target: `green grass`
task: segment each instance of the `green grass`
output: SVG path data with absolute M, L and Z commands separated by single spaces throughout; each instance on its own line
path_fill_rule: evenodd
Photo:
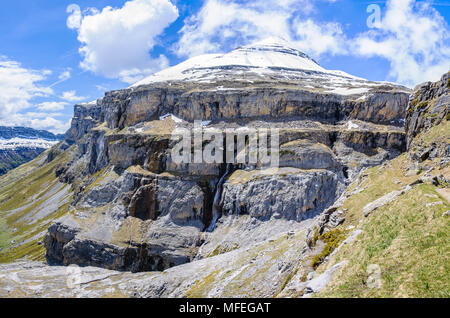
M 43 260 L 45 253 L 44 245 L 40 244 L 47 229 L 54 221 L 67 213 L 72 194 L 70 192 L 62 198 L 59 205 L 52 211 L 46 211 L 49 191 L 57 186 L 60 191 L 67 189 L 68 185 L 61 185 L 54 172 L 58 166 L 68 161 L 68 153 L 60 154 L 49 164 L 45 163 L 46 152 L 34 160 L 8 173 L 0 178 L 0 226 L 2 230 L 0 237 L 0 242 L 2 249 L 0 253 L 0 263 L 12 262 L 22 258 L 27 258 L 33 260 Z M 40 211 L 45 211 L 42 217 L 35 217 L 34 214 Z M 16 241 L 12 245 L 11 241 Z
M 234 244 L 230 246 L 225 245 L 227 246 L 218 245 L 207 257 L 212 257 L 230 252 L 234 250 L 239 249 L 239 245 L 235 243 L 236 244 Z
M 297 267 L 294 271 L 290 272 L 283 283 L 281 287 L 280 292 L 284 290 L 288 284 L 297 273 L 298 272 L 298 268 Z
M 442 122 L 438 125 L 434 126 L 429 130 L 420 134 L 415 138 L 414 143 L 418 143 L 424 146 L 432 143 L 436 143 L 439 140 L 444 140 L 448 142 L 450 142 L 450 121 L 446 120 Z
M 7 231 L 7 227 L 4 220 L 2 219 L 0 219 L 0 250 L 9 246 L 10 238 L 9 231 Z
M 322 297 L 450 297 L 450 225 L 448 216 L 442 216 L 443 212 L 449 210 L 450 205 L 446 203 L 426 208 L 427 203 L 438 201 L 446 202 L 444 198 L 435 199 L 423 196 L 426 193 L 438 196 L 434 186 L 425 184 L 418 186 L 392 203 L 377 210 L 362 227 L 363 232 L 355 243 L 350 246 L 344 246 L 327 266 L 331 266 L 339 260 L 346 259 L 350 261 L 341 274 L 333 280 L 326 290 L 318 295 Z M 371 264 L 377 264 L 381 267 L 382 275 L 382 287 L 378 289 L 371 289 L 367 287 L 367 267 Z
M 189 298 L 202 298 L 206 296 L 204 291 L 207 291 L 213 288 L 215 281 L 216 276 L 218 275 L 220 271 L 216 270 L 205 277 L 201 280 L 197 280 L 191 288 L 186 292 L 186 296 Z
M 428 107 L 428 101 L 424 101 L 420 102 L 418 105 L 417 103 L 416 109 L 422 109 Z
M 325 245 L 323 249 L 320 254 L 314 256 L 310 266 L 315 269 L 325 260 L 326 256 L 327 257 L 346 239 L 347 231 L 343 230 L 339 228 L 336 228 L 317 237 L 317 231 L 314 233 L 313 246 L 315 246 L 318 240 L 324 241 Z

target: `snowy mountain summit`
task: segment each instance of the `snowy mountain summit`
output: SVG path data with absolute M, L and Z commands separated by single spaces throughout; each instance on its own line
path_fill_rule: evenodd
M 195 82 L 199 84 L 212 84 L 225 81 L 232 81 L 234 87 L 238 81 L 249 83 L 264 81 L 283 81 L 296 82 L 307 90 L 311 90 L 340 95 L 355 95 L 364 96 L 373 88 L 389 84 L 384 82 L 372 82 L 346 73 L 342 71 L 328 70 L 319 65 L 316 61 L 304 53 L 296 49 L 295 46 L 284 40 L 277 38 L 269 38 L 252 44 L 238 48 L 226 54 L 207 54 L 191 58 L 179 64 L 152 75 L 134 84 L 132 88 L 144 85 L 166 82 Z M 217 89 L 227 89 L 227 87 L 218 86 Z
M 24 127 L 10 127 L 0 126 L 0 175 L 24 163 L 33 159 L 43 152 L 56 144 L 63 139 L 64 135 L 55 135 L 51 132 Z
M 61 140 L 63 139 L 63 135 L 55 135 L 47 131 L 41 130 L 36 130 L 31 128 L 23 127 L 8 127 L 0 126 L 0 150 L 15 150 L 20 148 L 39 149 L 47 149 L 51 147 Z
M 207 54 L 191 58 L 175 66 L 162 71 L 150 76 L 132 86 L 137 86 L 164 81 L 187 80 L 199 81 L 200 80 L 212 80 L 220 77 L 229 71 L 235 71 L 237 75 L 275 75 L 281 73 L 288 76 L 295 72 L 311 71 L 321 73 L 326 73 L 336 75 L 342 75 L 350 78 L 353 76 L 340 72 L 335 72 L 324 69 L 320 65 L 307 55 L 296 49 L 286 41 L 278 38 L 269 38 L 250 45 L 244 46 L 225 54 Z

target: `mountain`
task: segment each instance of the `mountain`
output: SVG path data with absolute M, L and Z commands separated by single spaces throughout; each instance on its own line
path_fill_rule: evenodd
M 210 54 L 198 56 L 190 59 L 174 67 L 164 70 L 149 77 L 133 85 L 135 87 L 157 82 L 174 81 L 178 81 L 213 82 L 231 76 L 234 80 L 239 79 L 243 80 L 252 78 L 256 79 L 260 78 L 264 79 L 268 76 L 273 76 L 278 78 L 295 79 L 303 79 L 310 80 L 313 73 L 315 77 L 323 76 L 324 80 L 339 79 L 344 82 L 347 80 L 360 81 L 365 80 L 350 75 L 340 71 L 329 71 L 323 68 L 316 62 L 305 54 L 291 47 L 289 43 L 279 38 L 269 38 L 263 41 L 239 48 L 227 54 Z
M 439 295 L 438 284 L 448 296 L 448 285 L 442 284 L 442 268 L 447 268 L 440 251 L 446 249 L 448 218 L 444 214 L 449 208 L 445 190 L 449 175 L 445 147 L 448 137 L 448 74 L 437 84 L 428 84 L 414 91 L 391 83 L 372 82 L 337 71 L 325 70 L 309 57 L 282 40 L 270 39 L 223 54 L 201 56 L 156 74 L 126 89 L 108 92 L 96 102 L 75 105 L 72 123 L 63 143 L 25 165 L 0 178 L 0 215 L 4 221 L 0 238 L 0 261 L 20 263 L 0 265 L 0 272 L 11 276 L 15 273 L 34 281 L 33 286 L 6 278 L 0 282 L 0 295 L 19 296 L 27 295 L 103 297 L 309 297 L 315 295 L 375 296 L 404 295 Z M 184 132 L 216 133 L 214 140 L 238 139 L 240 131 L 278 129 L 279 151 L 279 167 L 267 167 L 262 160 L 226 163 L 178 162 L 172 157 Z M 378 267 L 368 272 L 367 266 L 376 264 L 385 275 L 380 288 L 366 288 L 366 280 L 381 283 L 375 277 Z M 67 279 L 73 269 L 81 283 L 68 289 Z M 199 145 L 204 153 L 213 143 L 210 138 Z M 252 142 L 250 136 L 243 144 L 247 153 Z M 418 161 L 413 153 L 429 152 Z M 229 153 L 241 153 L 234 146 Z M 421 250 L 428 256 L 421 260 Z M 402 279 L 412 286 L 403 286 Z M 420 148 L 415 143 L 421 137 Z M 66 265 L 89 266 L 79 268 Z
M 50 148 L 65 137 L 62 135 L 55 135 L 50 132 L 42 130 L 36 130 L 31 128 L 21 127 L 8 127 L 0 126 L 0 175 L 4 174 L 8 171 L 15 168 L 20 165 L 29 161 L 36 157 L 44 151 Z

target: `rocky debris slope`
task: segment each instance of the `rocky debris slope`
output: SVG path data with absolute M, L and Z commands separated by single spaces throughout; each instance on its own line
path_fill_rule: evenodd
M 46 150 L 50 148 L 65 137 L 62 135 L 55 135 L 49 132 L 30 128 L 20 127 L 6 127 L 0 126 L 0 175 L 4 174 L 20 165 L 33 159 Z

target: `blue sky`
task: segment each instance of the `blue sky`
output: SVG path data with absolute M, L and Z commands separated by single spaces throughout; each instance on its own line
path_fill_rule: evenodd
M 411 87 L 423 81 L 434 80 L 450 69 L 450 1 L 425 1 L 403 0 L 376 1 L 336 0 L 207 0 L 203 1 L 161 0 L 43 0 L 39 1 L 19 0 L 3 0 L 0 16 L 0 125 L 20 125 L 60 132 L 67 130 L 73 111 L 73 105 L 79 102 L 88 102 L 103 96 L 105 91 L 124 88 L 146 76 L 196 55 L 207 53 L 227 52 L 240 45 L 244 45 L 271 36 L 280 36 L 314 58 L 326 69 L 337 69 L 372 80 L 397 82 Z

